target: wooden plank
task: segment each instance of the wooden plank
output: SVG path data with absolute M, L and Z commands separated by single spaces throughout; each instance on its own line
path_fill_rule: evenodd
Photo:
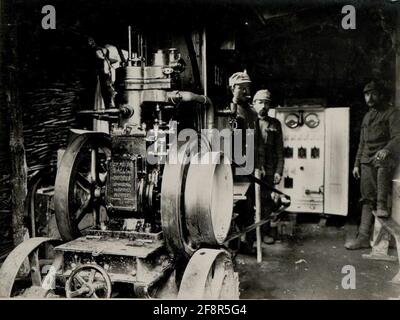
M 395 106 L 396 108 L 400 108 L 400 51 L 398 47 L 397 47 L 396 51 L 395 74 Z M 396 43 L 400 43 L 400 10 L 399 6 L 394 6 L 396 11 L 396 27 L 394 28 L 395 36 Z
M 25 201 L 27 193 L 27 170 L 25 154 L 22 117 L 22 107 L 20 102 L 19 81 L 19 73 L 17 37 L 18 16 L 15 9 L 9 6 L 4 11 L 7 22 L 8 29 L 6 42 L 9 48 L 7 61 L 8 65 L 5 75 L 6 105 L 8 111 L 9 109 L 10 141 L 11 171 L 12 190 L 11 199 L 13 211 L 12 222 L 14 245 L 17 245 L 23 241 L 24 235 L 24 221 Z
M 396 238 L 399 238 L 400 236 L 400 227 L 395 221 L 390 218 L 384 219 L 377 217 L 376 216 L 374 212 L 374 214 L 375 216 L 385 229 L 390 233 Z

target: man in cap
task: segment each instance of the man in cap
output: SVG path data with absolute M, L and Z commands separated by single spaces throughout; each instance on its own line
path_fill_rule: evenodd
M 250 101 L 251 97 L 250 92 L 250 86 L 251 82 L 250 78 L 246 72 L 235 72 L 229 79 L 229 86 L 232 92 L 232 102 L 236 107 L 236 116 L 237 128 L 242 130 L 255 128 L 256 115 L 255 110 L 251 108 Z
M 251 82 L 250 78 L 246 72 L 236 72 L 229 79 L 229 85 L 232 92 L 232 99 L 230 111 L 232 131 L 233 135 L 233 157 L 236 162 L 242 165 L 242 162 L 248 160 L 254 156 L 254 150 L 251 150 L 251 144 L 248 143 L 254 140 L 254 131 L 256 126 L 257 114 L 250 104 L 251 95 L 250 94 L 250 86 Z M 241 170 L 235 170 L 236 174 L 235 177 L 236 181 L 246 179 L 246 175 L 254 173 L 254 165 L 247 167 L 247 164 L 246 167 Z M 242 144 L 238 144 L 240 140 Z
M 238 163 L 238 154 L 247 160 L 251 157 L 254 157 L 254 150 L 249 150 L 246 146 L 248 140 L 252 138 L 254 142 L 254 132 L 257 120 L 257 114 L 250 104 L 251 99 L 250 90 L 250 86 L 251 82 L 250 78 L 246 72 L 235 72 L 229 79 L 229 86 L 232 93 L 232 98 L 230 110 L 228 114 L 231 116 L 231 121 L 233 138 L 232 153 L 234 157 L 234 161 Z M 235 209 L 239 214 L 237 221 L 238 226 L 243 228 L 254 223 L 254 188 L 250 188 L 247 192 L 247 200 L 238 202 L 235 206 Z M 256 236 L 251 232 L 246 234 L 245 241 L 241 242 L 240 251 L 246 254 L 251 254 L 255 252 L 253 245 Z M 244 169 L 242 173 L 238 174 L 239 170 L 234 170 L 235 173 L 234 178 L 235 183 L 251 183 L 247 175 L 254 173 L 254 165 L 250 172 L 246 172 L 249 171 Z M 237 143 L 241 140 L 241 144 Z M 252 154 L 247 154 L 249 152 Z
M 284 164 L 283 149 L 283 140 L 281 124 L 279 120 L 268 116 L 268 112 L 270 108 L 271 96 L 269 90 L 265 89 L 257 91 L 253 98 L 253 107 L 258 115 L 258 119 L 256 129 L 256 148 L 255 157 L 256 155 L 255 167 L 259 169 L 261 173 L 261 179 L 270 185 L 277 184 L 280 182 L 283 171 Z M 272 213 L 273 204 L 270 191 L 262 188 L 261 197 L 262 218 L 265 218 Z M 273 244 L 275 239 L 267 234 L 271 234 L 270 223 L 262 225 L 263 242 L 267 244 Z
M 388 196 L 391 192 L 392 178 L 394 167 L 397 163 L 400 149 L 400 112 L 383 101 L 383 86 L 374 81 L 367 84 L 364 89 L 364 97 L 369 109 L 363 119 L 361 127 L 360 139 L 353 171 L 353 175 L 356 179 L 360 179 L 360 183 L 362 208 L 361 220 L 357 236 L 356 238 L 345 243 L 346 248 L 352 250 L 370 247 L 370 232 L 373 220 L 373 216 L 372 211 L 376 209 L 377 216 L 382 217 L 389 217 L 387 202 L 388 202 Z

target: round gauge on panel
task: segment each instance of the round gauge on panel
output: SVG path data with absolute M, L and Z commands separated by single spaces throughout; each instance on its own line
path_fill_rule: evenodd
M 305 124 L 310 128 L 314 128 L 318 127 L 318 126 L 320 122 L 318 115 L 314 113 L 309 113 L 305 118 Z
M 293 113 L 291 113 L 287 115 L 285 119 L 285 125 L 290 128 L 296 128 L 299 124 L 299 116 Z

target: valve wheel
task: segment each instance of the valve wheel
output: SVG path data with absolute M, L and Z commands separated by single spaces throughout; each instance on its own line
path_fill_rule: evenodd
M 61 236 L 63 240 L 70 241 L 80 236 L 82 230 L 98 225 L 101 219 L 100 215 L 101 207 L 105 208 L 105 202 L 104 198 L 107 174 L 107 162 L 111 156 L 111 143 L 108 135 L 99 133 L 92 134 L 81 134 L 68 146 L 61 160 L 56 178 L 55 187 L 54 203 L 57 223 Z
M 235 299 L 239 299 L 239 285 L 238 274 L 234 272 L 233 263 L 231 256 L 226 250 L 220 249 L 199 249 L 191 258 L 184 272 L 178 294 L 178 299 L 225 299 L 230 300 Z
M 66 283 L 65 289 L 67 298 L 110 298 L 112 293 L 112 285 L 111 280 L 109 276 L 105 270 L 101 267 L 97 265 L 91 265 L 87 264 L 79 266 L 73 270 L 68 279 Z

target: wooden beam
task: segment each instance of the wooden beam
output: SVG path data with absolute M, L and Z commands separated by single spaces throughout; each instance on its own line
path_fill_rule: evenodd
M 4 84 L 6 99 L 6 107 L 9 117 L 10 143 L 11 173 L 11 185 L 12 183 L 11 197 L 12 209 L 13 213 L 12 220 L 13 238 L 15 246 L 23 241 L 25 232 L 24 221 L 25 204 L 27 192 L 27 169 L 24 144 L 22 114 L 23 116 L 22 107 L 20 101 L 20 86 L 18 74 L 18 47 L 17 42 L 18 16 L 16 12 L 19 8 L 14 8 L 11 1 L 2 2 L 2 11 L 5 23 L 6 32 L 4 40 L 8 49 L 6 53 L 2 49 L 2 57 L 3 65 L 7 68 L 4 72 Z
M 396 9 L 396 15 L 395 36 L 395 52 L 396 56 L 395 75 L 395 101 L 394 105 L 396 108 L 400 108 L 400 10 L 399 5 L 397 5 L 395 11 Z

